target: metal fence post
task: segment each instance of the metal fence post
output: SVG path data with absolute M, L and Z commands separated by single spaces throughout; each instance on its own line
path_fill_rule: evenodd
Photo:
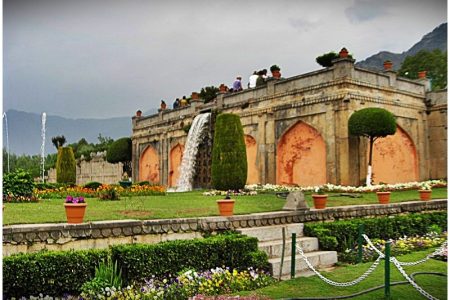
M 296 268 L 296 261 L 295 263 L 296 257 L 296 233 L 292 233 L 292 237 L 291 252 L 291 279 L 295 278 Z
M 390 251 L 391 241 L 387 241 L 385 245 L 385 299 L 391 299 L 390 296 Z
M 362 236 L 364 232 L 364 224 L 359 224 L 358 229 L 358 263 L 362 263 L 363 251 L 363 236 Z

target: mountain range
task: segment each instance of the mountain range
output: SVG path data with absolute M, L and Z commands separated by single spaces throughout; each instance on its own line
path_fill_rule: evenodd
M 68 143 L 73 143 L 78 141 L 83 138 L 92 143 L 97 143 L 99 134 L 105 137 L 109 137 L 115 139 L 122 137 L 131 135 L 132 128 L 131 117 L 123 117 L 103 119 L 70 119 L 57 116 L 48 115 L 46 121 L 46 129 L 45 154 L 54 153 L 56 150 L 51 141 L 52 137 L 58 135 L 64 135 Z M 41 131 L 42 126 L 41 115 L 36 113 L 31 113 L 14 110 L 7 110 L 6 115 L 8 126 L 9 149 L 11 153 L 32 155 L 36 154 L 40 154 L 42 142 Z M 394 53 L 386 51 L 382 51 L 362 61 L 356 63 L 355 65 L 363 68 L 381 71 L 385 60 L 391 60 L 394 65 L 394 70 L 398 70 L 406 56 L 414 55 L 421 50 L 431 50 L 438 49 L 447 52 L 447 23 L 443 23 L 437 27 L 431 32 L 425 35 L 421 40 L 406 51 L 401 53 Z M 3 125 L 3 146 L 6 147 L 6 125 L 4 116 Z M 144 116 L 156 113 L 156 110 L 144 112 Z
M 382 51 L 376 54 L 371 56 L 364 60 L 356 63 L 355 65 L 359 67 L 376 71 L 383 71 L 383 62 L 390 59 L 393 63 L 393 70 L 398 70 L 407 56 L 412 56 L 423 50 L 432 51 L 430 50 L 438 49 L 444 52 L 447 52 L 447 23 L 443 23 L 437 27 L 431 32 L 422 37 L 423 38 L 409 49 L 401 53 L 394 53 L 386 51 Z

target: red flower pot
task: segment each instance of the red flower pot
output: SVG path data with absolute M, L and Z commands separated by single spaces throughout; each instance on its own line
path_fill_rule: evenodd
M 218 200 L 216 201 L 218 205 L 220 215 L 223 216 L 232 216 L 233 214 L 235 200 L 231 199 L 225 199 L 221 200 Z
M 391 192 L 376 192 L 378 199 L 379 203 L 382 204 L 389 204 L 390 200 L 390 196 Z
M 87 205 L 87 203 L 64 203 L 65 211 L 66 211 L 67 223 L 72 224 L 78 224 L 82 223 Z
M 431 195 L 432 191 L 430 190 L 419 190 L 420 199 L 423 201 L 427 201 L 431 199 Z
M 314 207 L 317 209 L 325 209 L 326 207 L 327 199 L 328 195 L 324 194 L 325 195 L 319 194 L 313 194 L 312 196 L 314 204 Z

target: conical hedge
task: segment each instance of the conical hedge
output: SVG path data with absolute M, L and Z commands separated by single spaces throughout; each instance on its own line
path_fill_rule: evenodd
M 247 165 L 246 150 L 243 130 L 239 116 L 232 114 L 224 114 L 217 115 L 215 127 L 214 143 L 212 153 L 212 165 L 211 169 L 212 187 L 218 190 L 236 190 L 244 188 L 247 177 Z
M 73 151 L 71 147 L 59 147 L 58 152 L 56 166 L 56 170 L 57 174 L 56 175 L 57 183 L 74 184 L 76 183 L 76 163 Z

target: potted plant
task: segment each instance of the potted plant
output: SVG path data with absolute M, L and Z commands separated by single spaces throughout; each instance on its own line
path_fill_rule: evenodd
M 233 214 L 235 200 L 231 199 L 228 191 L 225 199 L 221 199 L 216 201 L 218 205 L 219 211 L 220 216 L 232 216 Z
M 378 200 L 380 204 L 389 204 L 390 200 L 390 196 L 391 192 L 386 189 L 388 188 L 384 185 L 383 184 L 377 192 L 376 192 Z
M 327 198 L 328 196 L 321 187 L 316 187 L 312 195 L 314 206 L 317 209 L 324 209 L 326 206 Z
M 421 184 L 419 191 L 420 198 L 422 201 L 426 201 L 431 199 L 431 197 L 432 189 L 430 184 L 426 182 L 425 182 Z
M 387 60 L 385 61 L 384 61 L 383 65 L 385 70 L 387 71 L 392 69 L 393 64 L 392 61 L 388 60 Z
M 272 65 L 270 68 L 271 74 L 272 72 L 272 77 L 278 79 L 281 77 L 280 68 L 278 65 Z
M 347 49 L 345 47 L 341 49 L 339 53 L 339 58 L 347 58 L 349 53 Z
M 64 205 L 67 219 L 67 223 L 72 224 L 78 224 L 82 223 L 87 205 L 83 197 L 73 197 L 69 195 L 66 198 Z

